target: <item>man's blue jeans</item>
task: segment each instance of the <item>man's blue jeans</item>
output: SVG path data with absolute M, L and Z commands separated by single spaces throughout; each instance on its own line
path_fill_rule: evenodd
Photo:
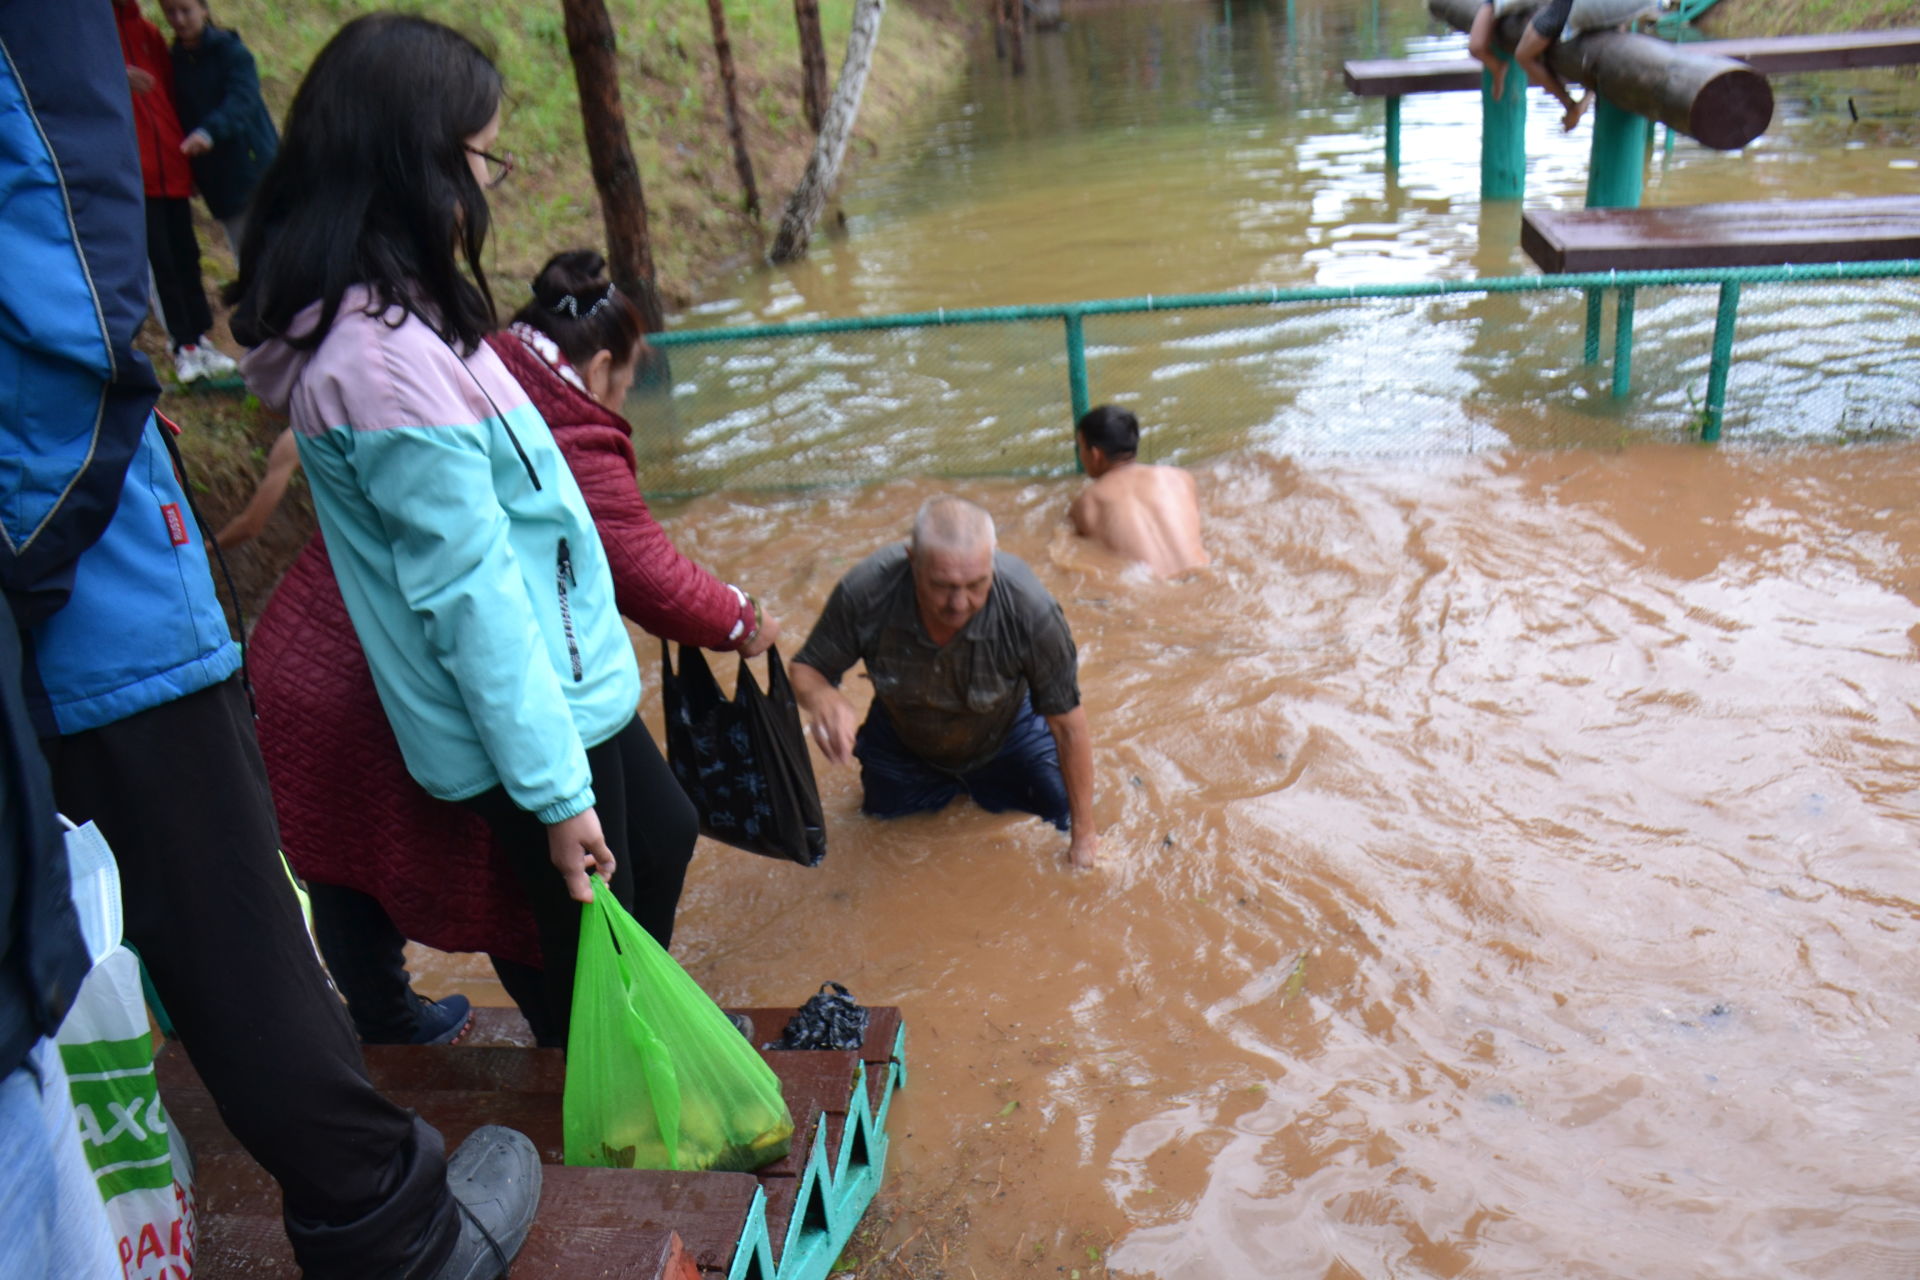
M 50 1040 L 41 1040 L 21 1066 L 0 1081 L 0 1142 L 7 1155 L 0 1163 L 0 1277 L 23 1280 L 120 1280 L 122 1270 L 100 1192 L 83 1150 L 68 1082 L 59 1054 Z
M 1017 811 L 1035 814 L 1064 831 L 1069 828 L 1069 807 L 1055 741 L 1047 724 L 1025 701 L 998 753 L 983 766 L 960 775 L 934 767 L 912 754 L 899 738 L 882 705 L 876 700 L 856 737 L 854 753 L 861 762 L 864 813 L 882 819 L 938 810 L 963 793 L 989 812 Z

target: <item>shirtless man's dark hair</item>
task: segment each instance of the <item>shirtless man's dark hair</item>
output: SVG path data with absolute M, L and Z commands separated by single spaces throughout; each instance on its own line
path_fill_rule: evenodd
M 1112 461 L 1130 460 L 1137 454 L 1140 429 L 1137 417 L 1130 411 L 1110 405 L 1102 405 L 1091 410 L 1078 420 L 1076 431 L 1091 446 L 1100 450 Z

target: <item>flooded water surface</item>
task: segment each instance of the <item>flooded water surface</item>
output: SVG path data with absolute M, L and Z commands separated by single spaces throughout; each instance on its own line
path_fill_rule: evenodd
M 1076 480 L 979 478 L 1068 459 L 1057 323 L 1029 343 L 957 334 L 678 353 L 671 414 L 635 413 L 661 474 L 732 487 L 662 511 L 681 548 L 771 603 L 795 651 L 839 576 L 942 490 L 980 500 L 1063 605 L 1079 643 L 1107 864 L 1075 874 L 1055 831 L 967 806 L 887 824 L 860 817 L 857 774 L 817 761 L 831 835 L 827 863 L 809 871 L 702 844 L 676 936 L 682 961 L 723 1003 L 795 1005 L 829 978 L 907 1014 L 911 1080 L 895 1106 L 883 1236 L 856 1259 L 863 1274 L 950 1280 L 1233 1277 L 1869 1278 L 1920 1275 L 1919 971 L 1920 519 L 1911 500 L 1920 447 L 1900 440 L 1916 410 L 1911 286 L 1754 310 L 1734 395 L 1755 434 L 1882 443 L 1767 451 L 1671 445 L 1700 390 L 1713 299 L 1642 297 L 1641 390 L 1623 411 L 1579 360 L 1579 300 L 1461 299 L 1296 317 L 1088 325 L 1093 393 L 1140 409 L 1150 455 L 1196 466 L 1214 567 L 1158 583 L 1076 541 L 1063 518 Z M 1472 95 L 1410 98 L 1402 174 L 1381 173 L 1380 107 L 1343 94 L 1340 58 L 1455 53 L 1407 6 L 1281 2 L 1092 11 L 1033 41 L 1033 73 L 1016 84 L 986 54 L 919 147 L 888 141 L 846 194 L 850 225 L 796 269 L 723 280 L 690 325 L 1308 283 L 1367 283 L 1519 273 L 1518 207 L 1479 208 Z M 1719 156 L 1684 141 L 1650 170 L 1649 203 L 1911 190 L 1914 83 L 1876 73 L 1781 84 L 1776 127 L 1745 155 Z M 1561 140 L 1536 102 L 1531 203 L 1579 203 L 1587 140 Z M 885 482 L 792 495 L 752 489 L 877 473 Z
M 963 484 L 1060 599 L 1079 641 L 1108 865 L 1077 875 L 1050 827 L 957 804 L 936 816 L 882 823 L 860 817 L 855 773 L 818 763 L 832 837 L 827 864 L 810 872 L 703 845 L 682 917 L 681 956 L 723 1001 L 794 1004 L 829 977 L 908 1012 L 912 1079 L 897 1103 L 891 1188 L 908 1208 L 888 1247 L 924 1228 L 949 1256 L 921 1275 L 1751 1277 L 1912 1275 L 1920 1263 L 1920 1130 L 1912 1065 L 1920 1023 L 1916 942 L 1920 527 L 1908 494 L 1919 452 L 1903 447 L 1756 457 L 1652 447 L 1631 451 L 1448 460 L 1416 468 L 1235 459 L 1200 470 L 1215 567 L 1183 582 L 1155 583 L 1088 550 L 1063 524 L 1067 482 Z M 932 485 L 905 481 L 854 494 L 762 503 L 702 500 L 671 521 L 680 544 L 769 596 L 785 617 L 810 620 L 851 560 L 900 532 Z

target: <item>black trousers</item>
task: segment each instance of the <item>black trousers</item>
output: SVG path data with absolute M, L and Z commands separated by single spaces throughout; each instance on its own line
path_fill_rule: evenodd
M 193 226 L 190 204 L 186 199 L 147 196 L 145 202 L 148 255 L 164 323 L 173 347 L 195 342 L 212 328 L 213 320 L 201 278 L 200 250 Z
M 95 821 L 115 853 L 122 883 L 127 938 L 140 953 L 184 1047 L 233 1134 L 281 1185 L 287 1233 L 307 1277 L 409 1277 L 430 1273 L 451 1251 L 459 1228 L 437 1130 L 382 1097 L 368 1082 L 358 1043 L 317 959 L 282 861 L 268 784 L 243 691 L 234 679 L 97 729 L 43 741 L 60 809 L 75 822 Z
M 698 816 L 645 727 L 636 718 L 611 739 L 587 752 L 599 821 L 617 866 L 610 888 L 636 919 L 663 947 L 670 946 L 675 915 L 698 832 Z M 525 889 L 542 947 L 545 1009 L 539 1017 L 528 1011 L 530 1024 L 549 1029 L 547 1042 L 564 1045 L 571 1008 L 582 907 L 568 896 L 564 882 L 550 860 L 546 828 L 498 787 L 464 803 L 487 821 L 498 844 Z M 524 981 L 517 985 L 496 961 L 495 968 L 524 1011 L 533 995 Z

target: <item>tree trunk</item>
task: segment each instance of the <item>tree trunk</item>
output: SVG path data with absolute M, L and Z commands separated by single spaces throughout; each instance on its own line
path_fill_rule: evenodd
M 828 70 L 817 0 L 794 0 L 803 74 L 803 105 L 809 127 L 817 135 L 821 131 L 828 104 Z
M 603 0 L 561 0 L 565 19 L 565 31 L 579 92 L 582 121 L 594 180 L 601 201 L 608 244 L 609 271 L 613 282 L 638 304 L 647 331 L 656 332 L 663 326 L 663 313 L 656 285 L 644 194 L 627 133 L 621 101 L 614 30 Z
M 1006 0 L 987 0 L 993 14 L 995 51 L 997 59 L 1005 59 L 1008 53 L 1008 29 Z
M 1025 48 L 1024 37 L 1026 25 L 1025 0 L 1002 0 L 1007 9 L 1010 45 L 1010 69 L 1014 75 L 1023 75 L 1025 68 Z
M 788 203 L 770 258 L 777 263 L 791 261 L 804 255 L 813 229 L 832 194 L 860 104 L 886 0 L 857 0 L 839 82 L 825 115 L 823 125 L 803 179 Z
M 715 49 L 724 92 L 727 123 L 734 154 L 735 168 L 742 184 L 745 210 L 756 219 L 759 215 L 760 208 L 755 180 L 739 111 L 735 69 L 722 0 L 708 0 Z

